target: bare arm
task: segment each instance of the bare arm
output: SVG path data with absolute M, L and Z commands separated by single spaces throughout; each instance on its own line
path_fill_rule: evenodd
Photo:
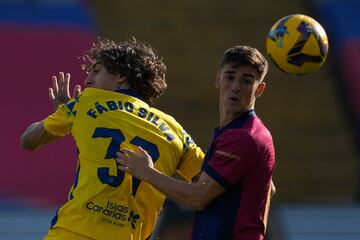
M 140 179 L 141 179 L 151 184 L 162 192 L 168 197 L 179 203 L 196 210 L 201 210 L 207 206 L 210 202 L 225 191 L 225 189 L 203 171 L 198 181 L 193 183 L 188 183 L 165 175 L 154 168 L 151 158 L 145 151 L 139 148 L 139 154 L 127 149 L 121 149 L 123 153 L 119 152 L 117 154 L 117 162 L 120 163 L 119 168 L 121 170 L 129 173 Z
M 61 137 L 53 135 L 48 133 L 44 127 L 42 120 L 41 122 L 36 122 L 30 125 L 23 134 L 21 138 L 21 145 L 24 149 L 29 150 L 35 150 L 42 146 Z M 48 94 L 54 111 L 58 108 L 59 105 L 68 102 L 71 98 L 69 90 L 70 78 L 70 73 L 64 74 L 63 72 L 59 72 L 59 76 L 52 76 L 52 86 L 49 90 Z M 76 97 L 79 96 L 81 89 L 80 85 L 76 85 L 74 88 L 72 97 Z
M 44 127 L 42 120 L 41 122 L 36 122 L 30 125 L 25 131 L 21 137 L 21 147 L 27 150 L 35 150 L 44 145 L 50 142 L 59 138 L 61 138 L 59 136 L 55 136 L 47 132 L 45 128 Z

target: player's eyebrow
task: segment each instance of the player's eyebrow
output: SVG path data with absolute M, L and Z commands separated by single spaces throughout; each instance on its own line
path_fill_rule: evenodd
M 250 78 L 255 79 L 255 78 L 254 74 L 250 73 L 243 73 L 242 75 L 243 77 L 247 77 Z M 234 70 L 227 70 L 223 73 L 228 74 L 235 74 L 236 71 Z
M 255 77 L 253 74 L 249 73 L 243 73 L 242 76 L 247 77 L 254 79 Z
M 227 70 L 223 73 L 230 74 L 234 74 L 236 72 L 233 70 Z

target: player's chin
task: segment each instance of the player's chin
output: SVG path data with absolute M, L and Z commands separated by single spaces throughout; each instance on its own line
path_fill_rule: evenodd
M 239 100 L 233 101 L 235 100 L 229 100 L 227 103 L 226 108 L 229 113 L 235 113 L 241 111 L 243 110 L 241 109 L 244 109 L 243 105 Z
M 248 108 L 245 107 L 241 104 L 235 104 L 228 106 L 226 111 L 227 115 L 231 115 L 235 117 L 233 118 L 236 118 L 243 114 L 244 112 L 248 111 Z
M 230 109 L 228 108 L 226 112 L 226 115 L 230 116 L 234 116 L 232 117 L 235 118 L 240 115 L 241 115 L 241 111 L 238 110 L 240 109 L 233 108 L 235 109 Z
M 230 98 L 225 101 L 224 108 L 228 111 L 235 111 L 240 108 L 241 108 L 241 104 L 239 100 L 237 99 L 230 99 Z

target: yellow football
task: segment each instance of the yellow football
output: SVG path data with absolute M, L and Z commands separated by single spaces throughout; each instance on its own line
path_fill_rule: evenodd
M 315 20 L 308 16 L 300 14 L 292 14 L 284 17 L 277 21 L 271 28 L 268 34 L 266 42 L 266 50 L 272 62 L 283 72 L 293 75 L 302 75 L 310 73 L 316 70 L 322 66 L 326 59 L 329 47 L 328 40 L 326 33 L 322 26 Z

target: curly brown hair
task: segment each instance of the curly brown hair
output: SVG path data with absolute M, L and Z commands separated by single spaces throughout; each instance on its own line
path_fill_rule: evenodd
M 86 71 L 92 68 L 93 64 L 101 64 L 112 74 L 118 74 L 126 76 L 131 90 L 135 91 L 142 96 L 147 103 L 154 104 L 156 99 L 164 92 L 167 86 L 165 77 L 166 67 L 160 56 L 158 56 L 157 51 L 150 46 L 138 41 L 134 38 L 128 41 L 120 42 L 117 43 L 111 40 L 99 38 L 93 45 L 93 47 L 82 55 L 82 59 L 84 63 L 81 68 Z

